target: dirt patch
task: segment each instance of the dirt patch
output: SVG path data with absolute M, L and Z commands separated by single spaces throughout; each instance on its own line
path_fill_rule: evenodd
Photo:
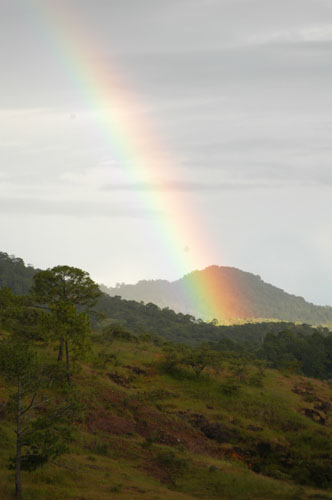
M 224 425 L 218 422 L 209 421 L 205 415 L 197 413 L 180 412 L 180 416 L 188 422 L 194 427 L 199 429 L 208 439 L 214 440 L 219 443 L 228 443 L 236 436 L 232 436 L 233 433 L 227 429 Z M 238 438 L 238 436 L 235 437 Z
M 134 413 L 134 417 L 136 422 L 136 432 L 145 437 L 150 437 L 155 434 L 164 429 L 174 428 L 173 425 L 170 425 L 170 420 L 166 415 L 162 414 L 155 409 L 149 406 L 143 405 L 139 405 Z
M 229 459 L 231 460 L 235 460 L 243 463 L 244 462 L 248 464 L 250 464 L 251 460 L 251 456 L 250 452 L 239 447 L 235 446 L 230 449 L 224 451 L 224 457 Z
M 260 426 L 249 425 L 247 428 L 249 430 L 255 432 L 260 432 L 264 430 L 264 428 Z
M 238 461 L 243 462 L 256 473 L 261 473 L 268 476 L 271 471 L 278 471 L 286 474 L 294 466 L 292 459 L 291 454 L 288 448 L 278 444 L 264 441 L 251 442 L 249 449 L 243 449 L 236 446 L 225 452 L 225 457 Z
M 106 390 L 108 391 L 104 391 L 101 397 L 101 401 L 102 401 L 104 407 L 111 406 L 120 406 L 123 400 L 128 395 L 124 392 L 122 392 L 115 390 Z
M 315 400 L 317 401 L 315 405 L 314 406 L 315 409 L 327 413 L 332 411 L 332 407 L 331 403 L 324 401 L 320 399 Z
M 292 392 L 293 392 L 305 398 L 309 396 L 314 397 L 315 397 L 315 393 L 313 387 L 310 385 L 303 383 L 299 383 L 292 388 Z
M 130 370 L 136 375 L 148 375 L 148 372 L 145 370 L 141 368 L 136 366 L 126 365 L 124 367 Z
M 125 434 L 129 435 L 135 433 L 135 426 L 133 422 L 117 415 L 108 412 L 104 410 L 99 410 L 101 411 L 91 413 L 88 415 L 87 422 L 88 430 L 93 433 L 101 431 L 107 434 L 113 434 L 118 435 Z
M 142 470 L 153 477 L 157 479 L 162 483 L 165 484 L 169 484 L 171 483 L 171 479 L 168 471 L 164 468 L 160 466 L 152 460 L 148 460 L 143 467 L 138 467 Z
M 146 439 L 149 439 L 156 443 L 172 446 L 182 446 L 192 453 L 198 453 L 220 458 L 222 454 L 222 451 L 217 443 L 210 440 L 198 429 L 193 428 L 189 423 L 179 418 L 177 414 L 168 414 L 162 413 L 149 406 L 142 405 L 133 413 L 136 423 L 136 432 Z
M 115 372 L 109 372 L 107 375 L 112 381 L 118 385 L 119 385 L 126 388 L 130 388 L 130 383 L 131 383 L 133 379 L 129 377 L 125 377 Z
M 301 383 L 294 386 L 292 390 L 295 393 L 299 395 L 303 398 L 305 402 L 312 404 L 313 408 L 302 408 L 299 412 L 303 415 L 322 425 L 325 425 L 327 420 L 330 415 L 332 411 L 332 404 L 328 401 L 324 400 L 317 396 L 314 389 L 310 384 Z
M 300 410 L 300 413 L 311 419 L 316 422 L 322 425 L 325 425 L 326 419 L 320 412 L 314 409 L 306 408 L 304 408 Z
M 156 435 L 155 440 L 155 442 L 169 446 L 177 446 L 181 444 L 181 439 L 171 434 L 164 430 L 160 430 Z

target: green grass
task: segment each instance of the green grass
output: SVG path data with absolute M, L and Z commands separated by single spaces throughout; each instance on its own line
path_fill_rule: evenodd
M 300 414 L 300 408 L 313 406 L 291 390 L 301 380 L 295 375 L 285 376 L 276 371 L 267 370 L 261 388 L 243 382 L 235 393 L 227 394 L 221 389 L 230 373 L 227 363 L 221 373 L 204 373 L 198 377 L 189 371 L 179 370 L 167 374 L 161 367 L 162 354 L 159 347 L 148 343 L 131 343 L 115 341 L 111 343 L 93 343 L 94 356 L 101 350 L 116 355 L 116 361 L 103 368 L 96 367 L 92 359 L 84 364 L 74 377 L 74 382 L 87 409 L 85 421 L 76 424 L 70 454 L 61 457 L 37 471 L 23 474 L 24 500 L 68 500 L 80 498 L 87 500 L 154 500 L 161 499 L 178 500 L 201 499 L 246 500 L 309 500 L 310 496 L 319 494 L 332 499 L 331 493 L 314 488 L 307 477 L 303 479 L 305 484 L 297 484 L 288 468 L 279 463 L 279 450 L 289 450 L 291 462 L 325 464 L 323 455 L 331 456 L 332 446 L 329 425 L 323 426 Z M 0 500 L 13 499 L 13 472 L 7 469 L 8 457 L 14 453 L 14 434 L 7 415 L 0 419 Z M 206 437 L 184 417 L 189 414 L 201 414 L 211 423 L 224 425 L 231 437 L 228 442 L 220 443 Z M 263 464 L 259 462 L 259 457 L 245 458 L 245 452 L 252 453 L 260 443 L 268 443 L 272 451 Z M 318 381 L 311 381 L 316 395 L 325 400 L 330 398 L 328 384 Z M 125 388 L 111 380 L 108 373 L 116 373 L 129 381 Z M 0 400 L 6 400 L 8 393 L 0 379 L 1 391 Z M 145 374 L 137 374 L 130 367 L 140 367 Z M 254 472 L 254 465 L 258 463 L 261 473 Z M 127 433 L 125 427 L 126 423 L 134 429 Z M 108 417 L 112 417 L 111 424 L 104 425 Z M 250 366 L 250 373 L 256 369 Z

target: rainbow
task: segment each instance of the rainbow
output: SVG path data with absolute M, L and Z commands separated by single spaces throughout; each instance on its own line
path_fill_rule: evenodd
M 166 248 L 174 271 L 180 276 L 192 269 L 201 268 L 212 259 L 210 238 L 204 230 L 205 224 L 201 217 L 188 202 L 183 193 L 168 186 L 165 176 L 176 179 L 176 162 L 170 154 L 164 154 L 169 149 L 163 145 L 155 130 L 137 110 L 141 106 L 141 101 L 130 88 L 118 63 L 106 64 L 100 47 L 93 44 L 93 38 L 77 19 L 77 13 L 71 12 L 67 3 L 61 1 L 27 0 L 27 8 L 43 37 L 52 55 L 57 58 L 84 102 L 96 111 L 99 132 L 105 136 L 111 152 L 123 166 L 129 181 L 146 186 L 141 192 L 141 201 L 145 207 L 161 213 L 155 220 L 154 232 L 157 238 Z M 225 321 L 238 313 L 229 298 L 232 294 L 232 283 L 225 281 L 221 289 L 211 273 L 193 273 L 190 287 L 187 291 L 193 304 L 200 304 L 200 311 L 204 303 L 205 318 L 215 318 Z M 191 252 L 183 251 L 188 244 Z M 157 189 L 149 189 L 153 186 L 160 187 Z

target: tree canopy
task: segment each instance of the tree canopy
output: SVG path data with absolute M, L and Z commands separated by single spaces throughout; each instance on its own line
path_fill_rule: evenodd
M 34 285 L 32 289 L 32 293 L 39 302 L 51 305 L 56 305 L 62 302 L 77 305 L 90 307 L 94 305 L 101 294 L 98 286 L 90 277 L 88 273 L 78 268 L 65 265 L 63 266 L 57 266 L 47 270 L 38 272 L 34 277 Z

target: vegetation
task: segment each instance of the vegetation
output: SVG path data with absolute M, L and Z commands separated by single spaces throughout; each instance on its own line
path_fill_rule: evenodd
M 124 299 L 147 303 L 153 303 L 162 308 L 169 307 L 175 311 L 185 313 L 206 320 L 212 320 L 215 313 L 209 311 L 209 303 L 203 293 L 194 300 L 187 290 L 195 290 L 198 294 L 197 283 L 210 283 L 214 290 L 218 290 L 222 297 L 221 310 L 232 311 L 232 318 L 228 318 L 228 322 L 274 318 L 282 321 L 303 322 L 314 324 L 324 324 L 332 321 L 332 308 L 327 306 L 319 306 L 306 302 L 303 298 L 289 294 L 278 288 L 264 282 L 260 277 L 235 268 L 215 266 L 210 266 L 203 270 L 193 272 L 174 282 L 170 282 L 163 280 L 143 280 L 134 285 L 119 284 L 113 288 L 102 287 L 103 291 L 113 296 L 120 296 Z M 223 317 L 218 318 L 222 323 Z
M 42 392 L 48 381 L 46 376 L 46 367 L 40 360 L 29 344 L 21 338 L 10 337 L 0 343 L 0 371 L 10 386 L 10 395 L 7 406 L 8 422 L 12 421 L 15 430 L 16 440 L 16 453 L 10 458 L 9 467 L 15 469 L 15 499 L 22 500 L 22 492 L 21 470 L 33 471 L 40 467 L 50 460 L 68 451 L 68 445 L 70 438 L 70 427 L 64 425 L 64 417 L 73 409 L 73 405 L 69 402 L 64 406 L 58 407 Z
M 330 461 L 332 451 L 331 359 L 331 333 L 325 328 L 276 323 L 222 327 L 197 321 L 193 318 L 153 306 L 104 296 L 98 298 L 98 288 L 83 271 L 64 266 L 34 274 L 34 286 L 30 295 L 16 295 L 8 288 L 0 288 L 0 437 L 3 445 L 0 451 L 0 498 L 31 500 L 60 500 L 153 499 L 295 500 L 332 499 L 332 467 Z M 97 299 L 96 308 L 105 315 L 101 321 L 89 311 Z M 62 362 L 61 343 L 68 348 L 69 365 Z M 199 332 L 205 343 L 198 346 Z M 305 378 L 305 373 L 317 378 Z
M 127 329 L 137 334 L 147 332 L 158 335 L 169 341 L 184 343 L 192 346 L 199 345 L 202 341 L 216 343 L 221 342 L 228 343 L 234 349 L 244 348 L 249 349 L 254 349 L 262 345 L 266 333 L 278 333 L 290 327 L 293 331 L 310 334 L 316 330 L 313 326 L 306 324 L 301 325 L 277 321 L 224 326 L 225 325 L 217 325 L 213 322 L 206 323 L 191 316 L 175 312 L 168 308 L 161 309 L 154 304 L 145 304 L 130 300 L 125 300 L 118 297 L 110 297 L 103 294 L 97 304 L 95 309 L 108 318 L 106 322 L 112 321 L 116 324 L 120 324 Z M 328 328 L 322 328 L 321 331 L 328 332 Z M 95 328 L 99 325 L 95 322 Z
M 217 371 L 220 369 L 222 362 L 222 357 L 217 352 L 212 350 L 207 345 L 203 345 L 195 349 L 192 349 L 184 345 L 166 345 L 164 348 L 165 357 L 164 358 L 164 366 L 167 371 L 171 372 L 181 366 L 190 367 L 198 377 L 203 371 L 209 368 Z
M 91 354 L 73 374 L 72 386 L 62 385 L 64 374 L 56 370 L 57 349 L 52 336 L 39 340 L 24 339 L 23 335 L 2 330 L 1 360 L 27 360 L 16 364 L 25 380 L 32 383 L 21 407 L 25 410 L 23 428 L 29 424 L 31 441 L 23 439 L 22 463 L 32 464 L 22 467 L 23 498 L 29 500 L 82 498 L 89 500 L 114 498 L 151 500 L 157 498 L 182 499 L 279 500 L 331 498 L 332 475 L 329 456 L 332 451 L 330 405 L 330 386 L 325 382 L 304 378 L 290 372 L 283 373 L 265 367 L 263 362 L 242 354 L 227 352 L 214 353 L 204 345 L 199 349 L 165 343 L 156 338 L 140 335 L 136 337 L 123 329 L 113 327 L 91 334 Z M 0 498 L 10 499 L 13 495 L 12 476 L 5 464 L 12 466 L 16 449 L 15 406 L 9 401 L 17 401 L 17 382 L 6 374 L 9 365 L 2 361 L 1 395 L 0 434 L 4 445 L 0 454 L 1 469 Z M 77 400 L 77 391 L 85 412 L 78 412 L 73 408 L 57 420 L 56 415 Z M 178 362 L 168 365 L 171 353 L 178 353 Z M 16 341 L 25 347 L 12 349 Z
M 33 277 L 37 270 L 30 265 L 26 266 L 22 259 L 8 254 L 4 252 L 0 252 L 0 287 L 6 287 L 11 289 L 15 293 L 21 295 L 27 294 L 31 288 L 33 283 Z
M 4 335 L 0 344 L 0 374 L 4 379 L 8 393 L 8 399 L 6 403 L 7 422 L 13 427 L 15 434 L 15 453 L 9 459 L 9 468 L 15 469 L 15 499 L 22 500 L 22 491 L 21 470 L 32 471 L 67 451 L 71 433 L 71 426 L 66 424 L 67 417 L 74 412 L 75 407 L 71 397 L 66 398 L 65 404 L 60 404 L 56 399 L 52 361 L 46 356 L 41 356 L 37 346 L 41 342 L 45 343 L 47 339 L 46 324 L 46 314 L 41 312 L 33 306 L 31 298 L 15 296 L 10 290 L 5 288 L 0 290 L 0 301 L 1 305 L 0 316 L 2 325 L 9 329 L 8 333 Z M 52 385 L 53 389 L 51 396 L 49 389 Z
M 52 269 L 41 271 L 34 275 L 34 285 L 32 288 L 33 299 L 38 303 L 47 306 L 51 314 L 48 315 L 48 325 L 49 329 L 52 333 L 53 338 L 59 342 L 58 357 L 58 361 L 62 361 L 63 357 L 63 350 L 65 350 L 66 364 L 66 375 L 68 384 L 71 385 L 70 351 L 73 350 L 82 357 L 83 353 L 87 351 L 87 339 L 89 331 L 89 319 L 86 312 L 79 312 L 78 307 L 90 308 L 96 303 L 98 298 L 101 294 L 98 287 L 89 276 L 88 273 L 76 268 L 68 266 L 57 266 Z
M 220 331 L 214 329 L 214 323 L 205 323 L 201 320 L 196 318 L 204 317 L 199 308 L 200 302 L 204 302 L 204 296 L 194 304 L 186 304 L 187 290 L 198 280 L 202 278 L 201 273 L 210 273 L 215 283 L 219 280 L 221 285 L 225 279 L 232 281 L 232 297 L 237 305 L 238 312 L 237 320 L 243 323 L 245 319 L 258 322 L 264 318 L 265 322 L 270 319 L 291 322 L 302 322 L 313 325 L 332 324 L 332 308 L 327 306 L 316 306 L 307 302 L 303 298 L 288 294 L 274 286 L 264 283 L 261 278 L 234 268 L 227 268 L 212 266 L 203 271 L 196 271 L 173 283 L 164 280 L 142 281 L 135 285 L 118 284 L 114 289 L 101 286 L 102 291 L 106 292 L 99 301 L 98 310 L 107 316 L 123 321 L 127 321 L 130 329 L 134 328 L 146 331 L 153 331 L 158 322 L 158 329 L 162 329 L 164 336 L 171 340 L 200 342 L 203 334 L 208 340 L 215 340 Z M 22 259 L 0 252 L 0 286 L 10 288 L 14 293 L 23 295 L 29 292 L 33 284 L 33 277 L 38 271 L 30 265 L 25 266 Z M 179 315 L 173 311 L 183 311 Z M 195 324 L 193 335 L 191 330 Z M 172 334 L 176 327 L 176 335 Z
M 332 378 L 332 335 L 329 333 L 324 335 L 321 331 L 317 330 L 310 335 L 305 335 L 288 329 L 277 334 L 270 333 L 266 336 L 261 350 L 258 354 L 266 359 L 272 367 L 283 369 L 288 368 L 308 376 L 327 380 Z

